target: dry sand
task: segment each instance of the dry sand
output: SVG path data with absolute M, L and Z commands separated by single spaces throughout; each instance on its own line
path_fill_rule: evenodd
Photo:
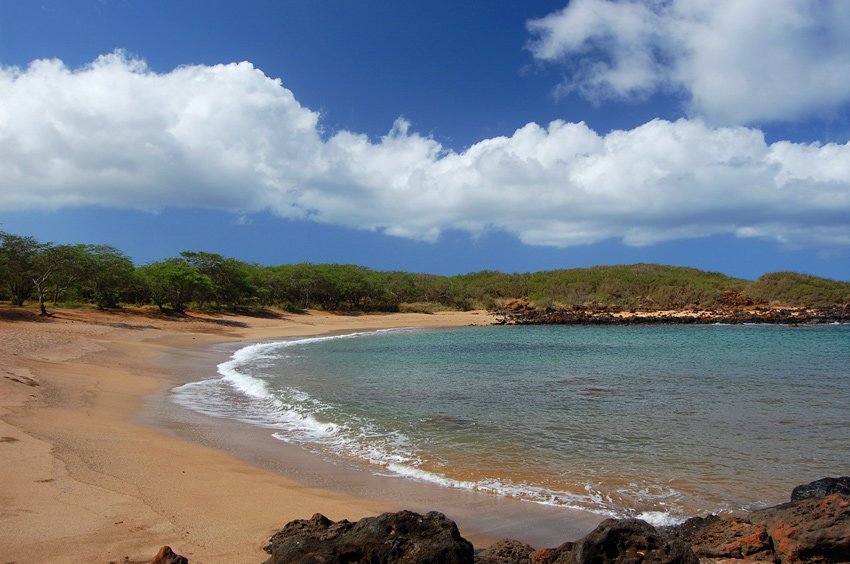
M 261 562 L 266 556 L 260 548 L 271 533 L 288 521 L 321 512 L 333 519 L 353 519 L 400 507 L 301 484 L 285 476 L 257 467 L 220 450 L 200 445 L 138 422 L 138 413 L 148 395 L 160 393 L 175 379 L 168 368 L 154 362 L 166 350 L 185 350 L 187 354 L 219 343 L 408 326 L 455 326 L 491 323 L 491 318 L 484 312 L 423 314 L 338 315 L 315 313 L 274 317 L 216 316 L 193 315 L 190 319 L 174 319 L 138 311 L 105 313 L 61 309 L 49 320 L 38 320 L 31 311 L 4 307 L 0 312 L 0 556 L 1 562 L 120 562 L 149 560 L 161 545 L 169 544 L 193 562 Z

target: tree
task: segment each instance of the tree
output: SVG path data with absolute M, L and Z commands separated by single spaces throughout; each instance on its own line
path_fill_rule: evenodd
M 232 306 L 241 305 L 247 302 L 257 294 L 257 288 L 253 281 L 253 271 L 256 267 L 232 258 L 226 258 L 218 254 L 199 251 L 185 251 L 180 254 L 184 261 L 209 278 L 211 282 L 210 292 L 216 305 Z M 208 300 L 208 296 L 203 294 L 198 296 L 201 305 Z
M 335 278 L 337 291 L 339 292 L 340 299 L 348 302 L 351 308 L 360 309 L 364 307 L 369 298 L 373 295 L 374 291 L 372 284 L 371 271 L 365 267 L 349 264 L 344 265 L 336 265 L 332 270 Z
M 12 302 L 18 306 L 22 306 L 31 295 L 36 284 L 34 280 L 40 278 L 39 269 L 44 266 L 36 264 L 37 257 L 48 247 L 32 237 L 12 235 L 4 232 L 0 232 L 0 272 L 11 294 Z
M 162 311 L 167 303 L 175 312 L 184 313 L 187 304 L 197 295 L 201 295 L 211 290 L 213 285 L 209 277 L 182 259 L 173 258 L 165 261 L 155 262 L 139 268 L 138 271 L 150 288 L 151 299 Z
M 293 265 L 285 265 L 278 268 L 285 280 L 286 293 L 291 301 L 303 309 L 309 308 L 316 295 L 322 294 L 322 282 L 314 265 L 307 263 Z
M 64 258 L 61 251 L 61 247 L 56 247 L 48 245 L 44 245 L 41 250 L 33 259 L 32 282 L 38 298 L 38 302 L 41 316 L 49 316 L 45 303 L 45 297 L 49 289 L 49 282 L 59 268 L 61 268 Z
M 87 245 L 84 249 L 87 256 L 83 259 L 87 273 L 85 277 L 90 298 L 100 310 L 118 306 L 122 296 L 129 290 L 133 279 L 134 265 L 128 257 L 114 247 L 106 245 Z
M 50 250 L 55 258 L 56 266 L 50 278 L 50 287 L 47 292 L 51 295 L 51 300 L 55 306 L 70 290 L 75 289 L 82 295 L 83 285 L 90 268 L 89 261 L 89 255 L 85 245 L 59 245 Z

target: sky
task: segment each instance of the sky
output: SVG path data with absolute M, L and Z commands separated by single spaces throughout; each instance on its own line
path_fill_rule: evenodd
M 850 33 L 850 2 L 839 0 L 623 0 L 429 2 L 266 0 L 0 0 L 0 230 L 48 242 L 110 244 L 141 264 L 172 257 L 185 250 L 202 250 L 266 265 L 303 262 L 355 263 L 375 269 L 454 274 L 487 270 L 520 272 L 642 262 L 689 266 L 755 280 L 762 273 L 788 270 L 850 281 Z

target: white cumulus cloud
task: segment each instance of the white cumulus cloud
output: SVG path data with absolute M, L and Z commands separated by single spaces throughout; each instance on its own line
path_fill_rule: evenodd
M 81 69 L 69 69 L 58 60 L 38 60 L 26 68 L 0 68 L 0 212 L 92 205 L 148 210 L 177 206 L 197 206 L 230 210 L 240 219 L 257 210 L 431 242 L 448 230 L 462 230 L 476 236 L 496 229 L 511 233 L 527 244 L 565 247 L 615 238 L 632 245 L 719 234 L 766 238 L 791 245 L 850 247 L 850 144 L 766 143 L 760 130 L 744 127 L 712 127 L 699 119 L 655 120 L 631 130 L 599 134 L 583 123 L 527 124 L 508 136 L 482 140 L 462 152 L 452 152 L 433 139 L 414 132 L 402 118 L 379 140 L 349 130 L 323 136 L 319 115 L 299 104 L 292 92 L 248 63 L 183 67 L 159 74 L 119 52 L 104 56 Z
M 57 208 L 68 205 L 92 204 L 149 209 L 170 205 L 204 205 L 235 209 L 254 210 L 269 206 L 272 193 L 283 199 L 304 178 L 313 177 L 322 145 L 318 129 L 319 115 L 299 105 L 292 93 L 248 63 L 182 67 L 164 75 L 150 72 L 144 63 L 118 52 L 103 56 L 84 68 L 71 71 L 59 60 L 37 60 L 26 69 L 8 68 L 0 69 L 0 209 Z
M 850 103 L 850 1 L 834 0 L 571 0 L 565 8 L 528 23 L 528 28 L 537 38 L 528 45 L 538 60 L 567 63 L 570 73 L 560 89 L 567 92 L 575 91 L 595 101 L 611 98 L 637 99 L 657 91 L 684 93 L 691 116 L 700 116 L 714 124 L 740 124 L 795 120 L 834 111 Z

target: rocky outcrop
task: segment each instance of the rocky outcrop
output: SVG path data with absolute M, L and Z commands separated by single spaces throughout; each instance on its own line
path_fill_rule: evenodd
M 696 554 L 702 559 L 737 559 L 789 563 L 850 562 L 850 497 L 846 493 L 850 477 L 821 479 L 794 489 L 791 502 L 749 513 L 746 518 L 709 516 L 704 518 L 694 518 L 665 532 L 688 543 Z
M 695 517 L 676 527 L 669 530 L 670 534 L 688 544 L 697 556 L 704 559 L 737 559 L 774 562 L 775 557 L 770 536 L 763 525 L 756 525 L 743 518 L 722 518 L 716 515 L 710 515 L 706 517 Z
M 827 478 L 796 488 L 791 502 L 750 513 L 745 517 L 723 517 L 712 515 L 690 519 L 681 525 L 658 529 L 639 519 L 607 519 L 582 539 L 556 547 L 536 550 L 517 540 L 504 540 L 474 554 L 471 543 L 461 537 L 455 524 L 440 513 L 432 512 L 425 515 L 404 511 L 362 519 L 356 523 L 345 521 L 334 522 L 319 514 L 308 520 L 294 520 L 273 536 L 265 550 L 273 556 L 266 563 L 320 564 L 360 562 L 374 564 L 386 563 L 565 564 L 667 563 L 752 562 L 807 563 L 850 562 L 850 497 L 846 493 L 850 478 Z
M 530 560 L 531 564 L 552 564 L 559 561 L 562 556 L 566 557 L 574 547 L 575 542 L 567 542 L 555 548 L 543 548 L 536 551 L 531 555 Z
M 473 562 L 473 546 L 461 536 L 454 522 L 437 512 L 429 512 L 425 516 L 409 511 L 401 511 L 362 519 L 354 523 L 345 520 L 334 522 L 319 514 L 314 515 L 310 520 L 293 520 L 272 537 L 265 551 L 272 555 L 265 564 L 303 564 L 367 562 L 371 564 L 397 563 L 402 564 L 464 564 Z
M 181 555 L 174 553 L 170 546 L 162 546 L 150 564 L 188 564 L 188 559 Z
M 698 564 L 699 560 L 687 545 L 679 539 L 665 535 L 644 521 L 636 519 L 606 519 L 592 532 L 575 542 L 567 542 L 556 548 L 545 548 L 535 551 L 529 546 L 517 541 L 500 541 L 481 553 L 476 557 L 476 564 L 615 564 L 638 563 L 642 562 L 664 564 Z
M 797 562 L 850 562 L 850 498 L 839 493 L 835 493 L 822 497 L 813 497 L 797 500 L 774 507 L 752 512 L 749 517 L 754 524 L 764 526 L 772 540 L 774 549 L 780 561 L 784 563 Z
M 569 564 L 588 564 L 603 563 L 620 564 L 646 562 L 662 564 L 699 564 L 698 558 L 688 546 L 680 540 L 662 534 L 651 525 L 639 519 L 606 519 L 596 529 L 575 543 L 571 550 L 561 555 L 555 562 Z
M 793 489 L 791 496 L 791 501 L 799 500 L 809 498 L 820 498 L 837 492 L 846 496 L 850 496 L 850 477 L 843 477 L 835 478 L 827 477 L 807 484 L 798 486 Z
M 309 520 L 294 520 L 273 536 L 265 550 L 272 556 L 265 564 L 336 564 L 360 562 L 374 564 L 392 563 L 409 564 L 527 564 L 570 564 L 651 562 L 661 564 L 698 564 L 698 558 L 680 539 L 666 536 L 647 523 L 638 519 L 605 520 L 592 532 L 575 543 L 566 543 L 555 549 L 545 549 L 534 552 L 532 546 L 513 540 L 501 541 L 474 556 L 472 545 L 461 537 L 455 524 L 440 513 L 432 512 L 424 516 L 407 510 L 362 519 L 356 523 L 345 521 L 334 522 L 317 513 Z
M 529 564 L 534 548 L 523 542 L 511 539 L 505 539 L 495 543 L 486 549 L 476 553 L 474 560 L 476 564 Z
M 641 311 L 631 310 L 626 311 L 620 308 L 602 305 L 589 307 L 577 305 L 570 308 L 536 308 L 530 305 L 512 302 L 493 312 L 498 316 L 496 324 L 501 325 L 640 325 L 673 324 L 712 324 L 716 323 L 733 324 L 753 323 L 758 324 L 783 324 L 792 325 L 839 322 L 850 322 L 850 307 L 839 306 L 831 308 L 780 308 L 756 306 L 752 307 L 719 307 L 707 309 L 657 310 L 650 309 Z

